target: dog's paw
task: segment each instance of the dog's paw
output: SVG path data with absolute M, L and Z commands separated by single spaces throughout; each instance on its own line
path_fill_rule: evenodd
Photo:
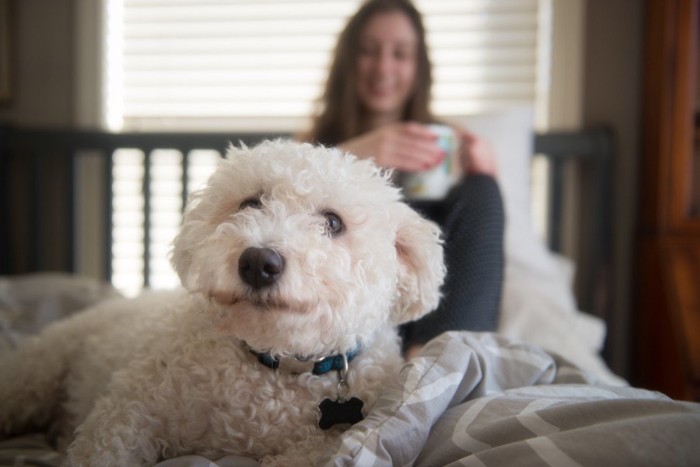
M 293 459 L 289 457 L 285 456 L 275 456 L 273 457 L 267 457 L 262 460 L 259 465 L 262 467 L 299 467 L 313 465 L 313 463 L 308 463 L 308 460 Z
M 290 446 L 287 450 L 280 454 L 267 456 L 260 460 L 261 467 L 306 467 L 315 465 L 320 456 L 322 447 L 326 446 L 327 438 L 323 436 L 311 436 L 302 442 L 294 446 Z

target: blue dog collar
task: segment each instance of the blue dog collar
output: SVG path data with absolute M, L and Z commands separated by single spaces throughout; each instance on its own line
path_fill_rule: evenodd
M 273 356 L 266 352 L 258 352 L 249 347 L 249 351 L 258 358 L 256 359 L 262 364 L 272 369 L 283 371 L 295 374 L 300 374 L 310 372 L 316 375 L 322 375 L 334 370 L 339 371 L 344 369 L 344 359 L 342 354 L 338 354 L 318 359 L 294 356 L 290 357 Z M 359 344 L 356 348 L 345 354 L 345 362 L 351 362 L 360 352 Z

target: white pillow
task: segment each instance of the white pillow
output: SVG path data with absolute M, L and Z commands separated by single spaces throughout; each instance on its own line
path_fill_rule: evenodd
M 535 231 L 532 219 L 531 192 L 531 160 L 534 150 L 533 107 L 523 107 L 496 113 L 455 118 L 455 123 L 490 141 L 496 155 L 498 164 L 498 180 L 503 198 L 506 217 L 505 240 L 505 272 L 499 333 L 537 345 L 560 354 L 580 367 L 593 373 L 607 382 L 619 382 L 607 368 L 598 354 L 605 334 L 605 326 L 601 319 L 578 312 L 572 287 L 574 266 L 568 259 L 550 252 L 544 241 Z
M 547 249 L 544 243 L 535 232 L 532 220 L 530 167 L 534 144 L 534 112 L 531 105 L 495 113 L 467 116 L 456 119 L 457 124 L 486 139 L 491 143 L 497 158 L 498 166 L 498 179 L 504 201 L 507 222 L 505 235 L 506 253 L 509 260 L 539 265 L 547 260 Z

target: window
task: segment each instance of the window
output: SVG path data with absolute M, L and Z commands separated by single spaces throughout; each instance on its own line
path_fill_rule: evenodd
M 185 156 L 179 151 L 168 149 L 154 149 L 147 158 L 142 150 L 126 148 L 117 150 L 113 155 L 112 192 L 113 192 L 111 281 L 116 288 L 130 296 L 138 294 L 144 286 L 156 289 L 167 289 L 175 287 L 180 283 L 169 262 L 170 244 L 177 233 L 181 222 L 181 212 L 184 205 L 182 193 L 190 193 L 201 187 L 212 172 L 221 154 L 212 150 L 192 150 Z M 186 165 L 186 177 L 182 176 Z
M 319 97 L 338 33 L 361 2 L 354 0 L 106 0 L 106 56 L 104 121 L 114 131 L 201 130 L 294 132 L 305 127 Z M 549 0 L 414 0 L 424 16 L 434 73 L 433 110 L 438 116 L 451 117 L 497 110 L 525 104 L 541 107 L 546 88 L 548 65 L 547 42 Z M 122 291 L 133 296 L 145 285 L 160 289 L 178 283 L 167 261 L 167 251 L 179 224 L 182 205 L 181 153 L 156 149 L 147 157 L 140 151 L 126 149 L 115 154 L 112 282 Z M 219 155 L 209 153 L 199 156 L 189 155 L 187 173 L 199 178 L 186 180 L 185 192 L 203 181 L 213 168 L 213 160 Z M 143 195 L 145 173 L 151 197 L 147 203 Z M 143 237 L 144 224 L 149 224 L 147 239 Z M 144 265 L 144 253 L 150 260 Z
M 194 0 L 108 0 L 107 23 L 107 96 L 106 119 L 110 128 L 116 130 L 130 129 L 149 130 L 166 128 L 293 131 L 302 128 L 320 94 L 332 51 L 339 31 L 361 2 L 357 0 L 213 0 L 205 2 Z M 538 54 L 538 34 L 543 27 L 540 12 L 546 2 L 539 0 L 419 0 L 415 3 L 424 15 L 435 78 L 433 110 L 440 116 L 469 114 L 535 102 L 539 67 L 543 56 Z

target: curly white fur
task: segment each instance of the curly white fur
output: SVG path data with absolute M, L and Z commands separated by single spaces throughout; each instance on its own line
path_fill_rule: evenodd
M 232 148 L 204 189 L 192 197 L 171 257 L 185 290 L 145 295 L 137 299 L 111 301 L 55 324 L 0 359 L 0 435 L 52 424 L 69 445 L 67 462 L 71 465 L 145 465 L 177 455 L 195 453 L 215 458 L 227 454 L 245 454 L 275 465 L 311 465 L 322 448 L 341 432 L 339 427 L 326 431 L 318 429 L 318 403 L 337 396 L 338 373 L 296 375 L 263 367 L 243 345 L 275 355 L 325 356 L 349 351 L 360 345 L 360 354 L 349 364 L 348 379 L 350 394 L 363 400 L 368 411 L 385 381 L 395 375 L 402 363 L 395 325 L 420 317 L 437 306 L 445 272 L 438 228 L 405 205 L 386 174 L 369 161 L 326 148 L 280 140 L 250 148 Z M 272 248 L 284 258 L 284 272 L 272 286 L 255 289 L 239 276 L 238 259 L 247 247 Z M 345 227 L 338 235 L 329 234 L 326 213 L 337 213 Z M 243 202 L 252 198 L 260 201 L 252 207 Z

